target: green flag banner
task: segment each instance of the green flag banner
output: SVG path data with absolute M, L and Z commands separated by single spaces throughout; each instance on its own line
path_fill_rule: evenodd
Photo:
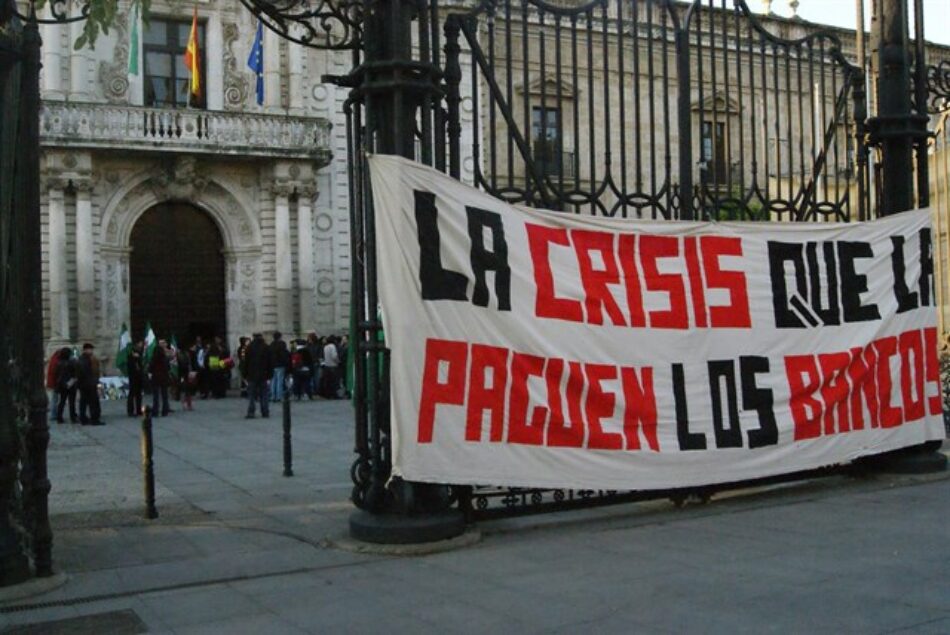
M 157 338 L 149 322 L 146 327 L 144 358 L 144 363 L 147 368 L 153 354 L 157 347 Z
M 132 12 L 130 19 L 130 35 L 129 48 L 128 67 L 127 71 L 129 76 L 139 76 L 139 7 L 138 3 L 133 3 Z
M 124 322 L 121 327 L 115 365 L 123 375 L 128 375 L 128 360 L 129 352 L 132 346 L 132 340 L 127 326 Z

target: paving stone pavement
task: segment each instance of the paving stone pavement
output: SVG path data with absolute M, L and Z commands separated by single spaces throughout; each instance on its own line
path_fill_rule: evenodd
M 950 633 L 950 476 L 875 476 L 863 480 L 837 477 L 715 499 L 710 504 L 677 509 L 665 501 L 481 523 L 482 541 L 465 549 L 414 557 L 358 554 L 333 548 L 333 540 L 345 536 L 353 445 L 350 404 L 343 401 L 293 402 L 294 477 L 282 477 L 282 433 L 278 407 L 268 419 L 243 420 L 244 403 L 233 399 L 196 401 L 196 410 L 156 419 L 154 429 L 158 520 L 144 521 L 138 420 L 125 417 L 123 404 L 105 403 L 106 427 L 53 425 L 49 456 L 56 570 L 68 576 L 64 585 L 43 594 L 0 602 L 0 631 L 31 633 L 478 633 L 593 632 L 602 633 Z

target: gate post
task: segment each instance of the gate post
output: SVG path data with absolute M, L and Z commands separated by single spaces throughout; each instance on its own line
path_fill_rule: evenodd
M 872 36 L 878 65 L 877 116 L 868 120 L 871 143 L 881 147 L 883 184 L 880 205 L 882 215 L 891 215 L 914 208 L 914 144 L 926 143 L 927 131 L 926 99 L 920 100 L 921 66 L 918 67 L 916 93 L 913 89 L 911 79 L 911 52 L 909 38 L 908 0 L 875 0 L 875 15 L 878 23 Z M 931 441 L 922 444 L 870 457 L 862 462 L 890 471 L 902 473 L 917 473 L 941 471 L 947 469 L 947 458 L 939 452 L 941 441 Z M 923 64 L 922 53 L 922 3 L 915 1 L 918 25 L 918 66 Z M 923 184 L 919 192 L 922 205 L 928 201 L 927 185 Z M 926 152 L 917 156 L 923 162 L 916 167 L 926 169 Z
M 351 515 L 349 524 L 351 537 L 368 542 L 398 544 L 429 542 L 451 538 L 464 532 L 464 517 L 459 510 L 450 508 L 453 501 L 448 486 L 408 482 L 390 478 L 391 460 L 388 432 L 390 428 L 388 394 L 389 371 L 388 352 L 380 344 L 381 325 L 376 315 L 378 303 L 375 221 L 370 192 L 364 192 L 364 228 L 362 250 L 365 266 L 365 294 L 353 299 L 357 303 L 365 302 L 364 309 L 356 314 L 368 317 L 367 321 L 357 325 L 359 333 L 355 343 L 365 363 L 366 394 L 355 396 L 367 403 L 371 443 L 370 476 L 365 506 Z M 363 21 L 364 63 L 361 68 L 357 90 L 364 98 L 366 130 L 363 137 L 366 150 L 415 159 L 416 117 L 423 103 L 439 90 L 437 79 L 439 74 L 430 61 L 413 59 L 413 24 L 427 8 L 425 0 L 373 0 Z M 431 143 L 431 139 L 421 139 L 423 146 Z
M 2 253 L 3 278 L 0 282 L 0 385 L 0 582 L 0 586 L 21 582 L 30 576 L 28 555 L 32 556 L 33 570 L 38 577 L 52 576 L 51 549 L 52 540 L 47 505 L 50 483 L 47 476 L 46 451 L 49 440 L 47 400 L 43 383 L 43 361 L 39 181 L 40 39 L 33 7 L 23 23 L 15 16 L 13 0 L 0 0 L 0 38 L 4 38 L 0 69 L 0 89 L 7 97 L 0 115 L 0 190 L 5 191 L 0 203 L 0 240 L 11 247 Z M 20 431 L 20 421 L 25 420 L 25 429 Z
M 688 16 L 682 28 L 677 28 L 675 34 L 675 47 L 677 62 L 678 98 L 677 111 L 678 115 L 679 147 L 678 167 L 679 171 L 680 220 L 697 220 L 693 207 L 693 185 L 692 178 L 693 160 L 692 137 L 691 84 Z
M 875 0 L 876 25 L 873 38 L 878 70 L 877 115 L 868 121 L 871 143 L 882 147 L 883 184 L 880 205 L 882 215 L 890 215 L 914 208 L 914 163 L 913 150 L 916 139 L 926 138 L 927 116 L 913 112 L 913 95 L 911 83 L 911 53 L 909 44 L 907 0 Z
M 35 574 L 39 577 L 52 576 L 52 533 L 48 515 L 48 497 L 51 487 L 47 471 L 47 450 L 50 438 L 48 423 L 48 404 L 43 379 L 44 360 L 43 345 L 43 301 L 41 280 L 42 262 L 40 205 L 40 139 L 39 118 L 41 103 L 39 83 L 41 43 L 35 9 L 31 3 L 31 13 L 24 30 L 23 92 L 21 96 L 21 138 L 25 140 L 23 147 L 22 215 L 24 260 L 21 281 L 24 286 L 23 329 L 21 357 L 25 379 L 23 390 L 28 404 L 29 425 L 25 443 L 29 467 L 28 480 L 21 473 L 21 480 L 28 495 L 30 527 Z

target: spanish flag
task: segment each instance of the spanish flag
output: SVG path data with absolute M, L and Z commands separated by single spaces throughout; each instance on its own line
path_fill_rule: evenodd
M 200 51 L 199 53 L 198 29 L 197 6 L 195 7 L 191 29 L 184 57 L 185 64 L 190 73 L 189 91 L 190 101 L 199 101 L 201 96 Z

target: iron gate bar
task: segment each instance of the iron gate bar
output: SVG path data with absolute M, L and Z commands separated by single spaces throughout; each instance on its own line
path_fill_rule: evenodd
M 926 117 L 928 96 L 926 53 L 924 34 L 924 15 L 923 0 L 914 0 L 914 35 L 915 41 L 913 79 L 914 93 L 913 97 L 915 110 L 921 116 Z M 917 186 L 917 208 L 929 207 L 929 174 L 927 121 L 923 121 L 923 133 L 915 139 Z
M 363 0 L 317 0 L 314 7 L 308 0 L 239 0 L 243 5 L 269 29 L 285 39 L 303 46 L 325 50 L 361 50 L 364 45 L 363 25 L 367 2 Z M 334 29 L 340 29 L 343 34 L 334 36 Z M 301 35 L 294 35 L 293 29 L 302 31 Z M 53 0 L 61 3 L 68 0 Z

